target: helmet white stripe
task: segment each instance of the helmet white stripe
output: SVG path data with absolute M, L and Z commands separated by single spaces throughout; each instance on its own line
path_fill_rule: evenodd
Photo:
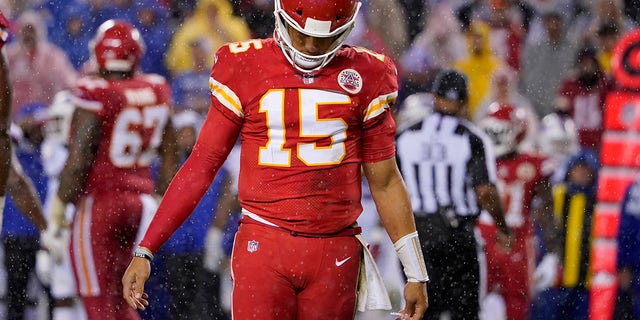
M 326 21 L 316 20 L 312 18 L 307 18 L 305 24 L 304 29 L 305 33 L 316 34 L 329 34 L 331 30 L 331 21 Z
M 274 36 L 287 59 L 296 69 L 302 72 L 313 72 L 319 70 L 331 61 L 344 42 L 354 26 L 355 20 L 361 6 L 360 2 L 357 3 L 353 17 L 343 25 L 331 31 L 331 21 L 327 21 L 317 20 L 309 17 L 306 19 L 304 28 L 288 15 L 282 8 L 279 0 L 276 0 L 274 13 L 276 22 Z M 320 55 L 306 55 L 293 47 L 287 28 L 288 25 L 306 36 L 326 38 L 327 37 L 337 36 L 327 52 Z

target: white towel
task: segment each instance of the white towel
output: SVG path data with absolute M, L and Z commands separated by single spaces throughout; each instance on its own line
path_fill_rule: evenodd
M 356 238 L 362 243 L 364 250 L 364 256 L 360 263 L 359 280 L 358 288 L 357 309 L 358 311 L 363 312 L 366 310 L 390 310 L 392 307 L 390 299 L 383 280 L 372 255 L 368 248 L 368 245 L 361 235 L 356 235 Z

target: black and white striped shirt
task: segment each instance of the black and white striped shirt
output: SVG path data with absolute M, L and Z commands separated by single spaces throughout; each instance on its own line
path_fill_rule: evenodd
M 469 121 L 434 111 L 420 123 L 400 134 L 397 140 L 397 152 L 402 173 L 408 189 L 414 213 L 418 216 L 438 212 L 438 208 L 453 207 L 458 216 L 476 216 L 480 212 L 474 187 L 489 183 L 496 184 L 496 163 L 490 139 L 479 129 Z

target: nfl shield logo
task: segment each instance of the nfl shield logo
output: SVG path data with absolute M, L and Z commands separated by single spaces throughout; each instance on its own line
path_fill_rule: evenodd
M 249 241 L 248 240 L 248 245 L 247 250 L 250 252 L 254 252 L 258 250 L 258 247 L 259 243 L 257 241 L 253 240 Z

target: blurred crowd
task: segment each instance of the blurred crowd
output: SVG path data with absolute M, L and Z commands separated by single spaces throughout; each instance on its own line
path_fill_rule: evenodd
M 365 47 L 393 58 L 398 70 L 400 89 L 396 110 L 399 130 L 409 127 L 427 113 L 431 103 L 429 93 L 434 76 L 443 69 L 454 68 L 465 73 L 469 81 L 470 98 L 467 119 L 480 123 L 495 105 L 508 105 L 525 113 L 523 139 L 517 141 L 520 152 L 542 153 L 550 158 L 553 186 L 569 182 L 569 169 L 584 163 L 592 178 L 583 191 L 594 197 L 598 165 L 597 160 L 602 141 L 605 97 L 617 86 L 612 74 L 611 58 L 614 46 L 621 37 L 640 25 L 640 3 L 636 0 L 455 0 L 433 1 L 399 0 L 361 0 L 362 6 L 356 25 L 347 43 Z M 0 9 L 12 22 L 12 37 L 6 49 L 13 91 L 13 122 L 18 126 L 17 155 L 44 200 L 47 190 L 47 173 L 42 160 L 47 150 L 40 147 L 47 134 L 47 127 L 58 118 L 51 117 L 47 111 L 55 102 L 56 94 L 72 87 L 77 78 L 96 70 L 90 54 L 91 39 L 100 23 L 113 18 L 128 20 L 140 30 L 147 50 L 140 64 L 140 72 L 160 74 L 169 80 L 173 89 L 174 125 L 180 130 L 183 155 L 187 156 L 208 109 L 210 98 L 208 81 L 215 51 L 224 43 L 272 36 L 274 22 L 272 0 L 0 0 Z M 212 185 L 213 203 L 202 205 L 204 223 L 193 220 L 194 231 L 183 231 L 183 238 L 165 248 L 167 258 L 154 263 L 164 263 L 167 267 L 157 269 L 178 274 L 185 259 L 174 262 L 176 256 L 203 256 L 209 244 L 207 232 L 224 178 Z M 8 204 L 5 210 L 2 236 L 32 243 L 35 253 L 39 236 L 37 228 Z M 154 309 L 146 313 L 148 319 L 166 319 L 170 317 Z M 211 302 L 196 300 L 205 309 Z M 218 267 L 210 267 L 210 271 L 219 272 Z M 227 290 L 222 277 L 222 291 Z M 7 293 L 0 288 L 0 296 Z
M 632 1 L 614 0 L 567 1 L 531 0 L 420 1 L 398 0 L 394 1 L 366 0 L 363 4 L 355 29 L 348 42 L 388 55 L 396 62 L 401 86 L 398 106 L 413 93 L 428 91 L 433 77 L 439 70 L 452 67 L 464 72 L 470 79 L 469 119 L 476 119 L 486 113 L 487 106 L 497 99 L 527 108 L 531 113 L 532 126 L 538 127 L 536 120 L 555 112 L 568 113 L 573 117 L 578 130 L 581 144 L 598 150 L 598 129 L 601 120 L 590 112 L 601 113 L 598 103 L 585 103 L 575 100 L 576 91 L 585 88 L 603 98 L 612 85 L 610 56 L 617 39 L 639 25 L 638 5 Z M 56 92 L 68 88 L 78 76 L 92 71 L 89 45 L 98 25 L 111 17 L 130 21 L 140 30 L 147 49 L 139 68 L 144 72 L 161 74 L 171 80 L 174 88 L 174 103 L 181 110 L 190 109 L 203 113 L 207 107 L 207 84 L 202 79 L 209 72 L 215 50 L 223 43 L 271 36 L 273 23 L 273 2 L 268 0 L 192 0 L 188 1 L 150 0 L 115 0 L 0 1 L 0 9 L 12 20 L 14 35 L 7 50 L 15 92 L 13 104 L 14 114 L 23 107 L 33 103 L 50 105 Z

